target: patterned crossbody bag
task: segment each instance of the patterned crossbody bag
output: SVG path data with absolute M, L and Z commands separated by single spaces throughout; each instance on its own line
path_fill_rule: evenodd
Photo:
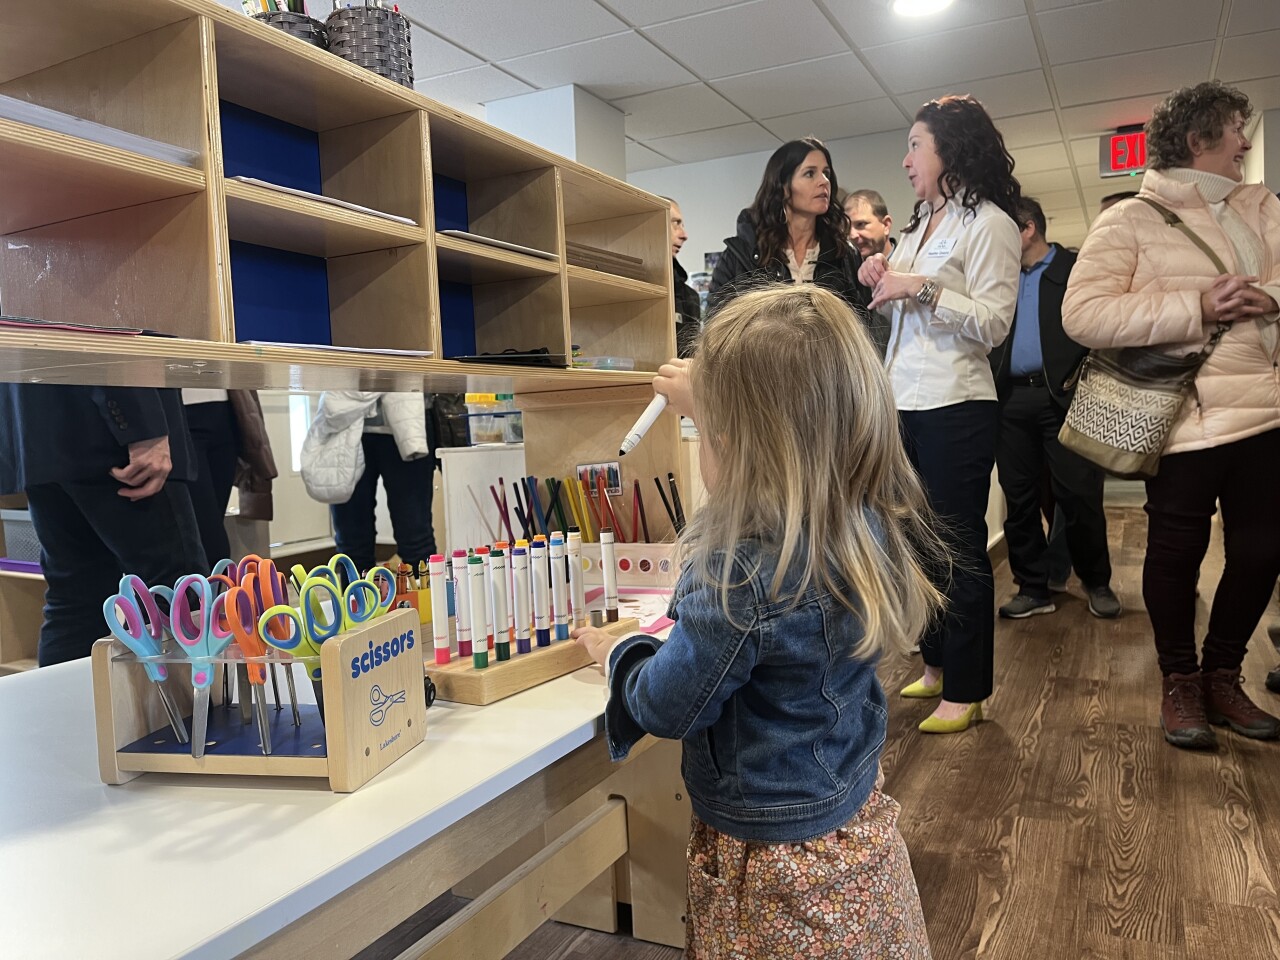
M 1115 476 L 1127 479 L 1146 479 L 1157 475 L 1159 460 L 1187 396 L 1191 394 L 1198 371 L 1231 325 L 1219 323 L 1200 351 L 1180 356 L 1167 354 L 1153 347 L 1127 347 L 1092 351 L 1081 364 L 1074 396 L 1058 440 L 1071 450 Z M 1221 274 L 1229 272 L 1216 253 L 1173 212 L 1147 197 L 1137 197 L 1161 213 L 1166 223 L 1184 233 L 1214 264 Z

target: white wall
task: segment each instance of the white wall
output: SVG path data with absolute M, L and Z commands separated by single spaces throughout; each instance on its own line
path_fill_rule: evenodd
M 575 156 L 576 142 L 574 117 L 575 101 L 573 85 L 566 85 L 493 101 L 485 105 L 485 118 L 488 123 L 570 159 Z
M 723 239 L 734 234 L 738 212 L 752 202 L 771 151 L 635 172 L 628 177 L 629 182 L 652 193 L 673 197 L 680 205 L 689 237 L 678 260 L 690 273 L 703 269 L 703 254 L 723 250 Z M 906 130 L 828 142 L 840 188 L 846 189 L 873 188 L 884 195 L 897 231 L 908 221 L 915 196 L 900 164 L 906 151 Z

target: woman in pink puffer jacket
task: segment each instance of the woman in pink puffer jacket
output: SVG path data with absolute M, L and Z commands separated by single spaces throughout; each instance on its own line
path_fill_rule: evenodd
M 1172 211 L 1215 251 L 1230 272 L 1221 276 L 1207 255 L 1142 199 L 1125 200 L 1099 215 L 1081 250 L 1063 304 L 1063 327 L 1074 340 L 1091 347 L 1158 346 L 1182 355 L 1200 350 L 1220 322 L 1230 327 L 1199 372 L 1194 391 L 1181 412 L 1155 477 L 1147 482 L 1148 541 L 1142 584 L 1163 679 L 1161 724 L 1168 742 L 1184 748 L 1214 749 L 1217 741 L 1210 724 L 1225 724 L 1244 736 L 1262 739 L 1280 738 L 1280 721 L 1256 707 L 1241 688 L 1241 668 L 1248 640 L 1265 610 L 1280 571 L 1280 263 L 1280 201 L 1263 184 L 1243 185 L 1243 159 L 1251 147 L 1243 129 L 1253 110 L 1243 93 L 1215 81 L 1176 91 L 1155 109 L 1147 127 L 1149 167 L 1139 193 Z M 1222 504 L 1226 564 L 1213 603 L 1201 659 L 1197 661 L 1195 626 L 1197 576 L 1210 539 L 1210 520 Z

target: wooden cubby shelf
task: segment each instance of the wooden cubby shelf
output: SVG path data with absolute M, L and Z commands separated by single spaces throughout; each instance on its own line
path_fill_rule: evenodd
M 206 187 L 203 171 L 134 154 L 127 151 L 0 118 L 0 236 L 36 227 L 144 203 L 200 192 Z
M 663 299 L 670 296 L 668 289 L 657 284 L 634 280 L 575 265 L 568 265 L 567 270 L 570 307 L 587 307 L 641 300 Z
M 530 472 L 563 477 L 577 464 L 610 455 L 651 394 L 651 370 L 675 353 L 667 202 L 420 95 L 212 0 L 64 0 L 55 6 L 0 2 L 0 94 L 175 148 L 194 159 L 184 167 L 41 128 L 0 119 L 0 296 L 9 315 L 154 331 L 161 337 L 0 328 L 0 379 L 15 382 L 191 387 L 511 393 L 553 401 L 525 408 Z M 635 371 L 500 365 L 448 358 L 543 349 L 566 364 L 575 343 L 584 355 L 634 361 Z M 669 417 L 625 465 L 641 479 L 680 470 L 678 429 Z M 462 232 L 548 253 L 547 260 L 445 233 Z M 405 219 L 394 220 L 333 205 L 316 195 Z M 431 351 L 428 358 L 357 350 Z M 597 262 L 584 267 L 584 247 L 597 251 Z M 314 195 L 290 194 L 242 178 Z
M 229 180 L 225 183 L 227 212 L 231 239 L 326 258 L 355 254 L 426 242 L 426 231 L 423 227 L 410 225 L 314 200 L 275 191 L 258 185 Z
M 435 240 L 439 273 L 442 280 L 466 284 L 488 283 L 506 280 L 556 275 L 560 270 L 560 262 L 535 257 L 460 238 L 437 234 Z

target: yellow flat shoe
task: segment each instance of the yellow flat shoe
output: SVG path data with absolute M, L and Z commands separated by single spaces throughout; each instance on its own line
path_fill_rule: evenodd
M 943 682 L 940 675 L 938 681 L 933 686 L 927 686 L 921 681 L 916 681 L 903 688 L 900 692 L 900 696 L 905 698 L 924 699 L 939 697 L 942 692 Z
M 971 704 L 962 716 L 954 720 L 941 719 L 935 716 L 930 716 L 921 721 L 918 728 L 922 733 L 945 734 L 961 732 L 973 725 L 983 720 L 982 705 L 980 702 Z

